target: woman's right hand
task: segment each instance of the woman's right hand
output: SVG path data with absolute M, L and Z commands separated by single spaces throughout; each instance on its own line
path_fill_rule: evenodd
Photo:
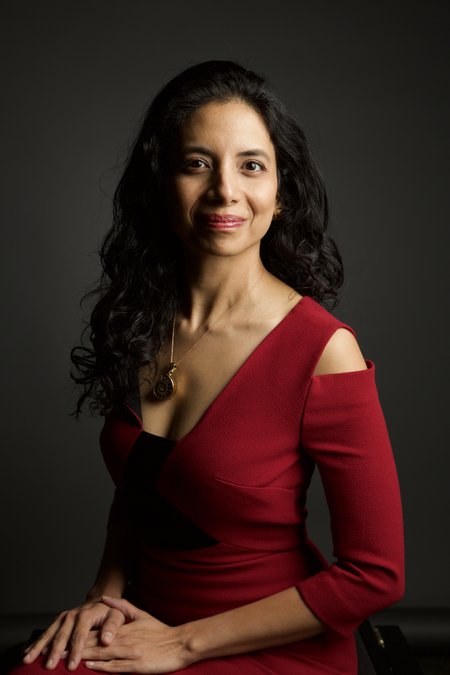
M 99 638 L 104 645 L 111 645 L 118 628 L 126 622 L 125 616 L 120 610 L 111 608 L 101 602 L 101 598 L 93 598 L 76 608 L 62 612 L 44 632 L 40 637 L 25 650 L 24 663 L 30 664 L 43 652 L 46 656 L 45 666 L 50 669 L 55 669 L 62 656 L 67 657 L 67 666 L 69 670 L 73 670 L 79 665 L 84 645 L 91 629 L 101 629 Z

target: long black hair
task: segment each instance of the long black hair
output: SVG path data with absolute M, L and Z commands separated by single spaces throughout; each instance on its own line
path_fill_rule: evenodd
M 89 321 L 83 332 L 81 345 L 72 349 L 71 358 L 76 370 L 70 375 L 83 388 L 74 414 L 78 416 L 87 398 L 91 409 L 106 414 L 135 387 L 138 369 L 146 363 L 156 368 L 156 356 L 167 338 L 175 312 L 181 251 L 177 238 L 165 222 L 164 206 L 169 177 L 168 159 L 170 146 L 187 116 L 202 105 L 212 101 L 239 100 L 251 106 L 264 120 L 275 149 L 278 172 L 278 201 L 282 212 L 272 223 L 261 243 L 261 256 L 264 266 L 273 274 L 303 295 L 309 295 L 332 310 L 338 302 L 338 288 L 343 284 L 343 263 L 335 242 L 327 233 L 328 217 L 327 197 L 322 179 L 311 157 L 303 131 L 281 102 L 267 87 L 266 79 L 234 62 L 213 60 L 194 65 L 173 78 L 156 96 L 147 111 L 114 196 L 112 226 L 104 238 L 100 251 L 102 273 L 98 285 L 84 297 L 97 299 Z M 83 343 L 88 332 L 89 344 Z

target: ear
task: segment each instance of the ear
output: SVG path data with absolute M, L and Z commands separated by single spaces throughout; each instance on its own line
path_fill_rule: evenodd
M 277 201 L 275 209 L 273 215 L 273 219 L 277 219 L 280 215 L 282 213 L 282 209 L 280 203 Z

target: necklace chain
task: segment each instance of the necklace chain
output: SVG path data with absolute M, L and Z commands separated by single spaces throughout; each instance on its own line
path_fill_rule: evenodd
M 202 338 L 223 318 L 229 313 L 243 300 L 245 296 L 244 296 L 235 303 L 223 313 L 210 325 L 208 329 L 203 332 L 194 342 L 188 350 L 176 361 L 176 365 L 179 365 L 184 358 L 191 352 Z M 171 362 L 173 362 L 174 350 L 175 325 L 176 321 L 176 314 L 173 323 L 172 334 L 171 357 Z
M 176 394 L 176 383 L 174 379 L 174 373 L 181 361 L 188 356 L 206 334 L 222 319 L 228 314 L 245 298 L 251 293 L 260 281 L 266 269 L 263 269 L 262 273 L 257 280 L 243 296 L 224 312 L 209 326 L 180 358 L 177 362 L 174 362 L 174 355 L 175 333 L 176 311 L 174 317 L 172 327 L 171 349 L 170 362 L 153 388 L 153 394 L 159 400 L 167 400 Z

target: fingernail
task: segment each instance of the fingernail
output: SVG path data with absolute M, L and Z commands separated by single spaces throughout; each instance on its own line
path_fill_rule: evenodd
M 92 661 L 85 661 L 85 666 L 89 668 L 92 668 L 94 666 L 94 662 Z
M 51 668 L 53 665 L 53 659 L 49 659 L 46 664 L 46 666 L 47 668 Z
M 71 659 L 68 665 L 69 670 L 73 670 L 75 667 L 75 661 L 72 659 Z
M 113 638 L 113 634 L 110 632 L 106 632 L 103 637 L 105 641 L 110 642 Z

